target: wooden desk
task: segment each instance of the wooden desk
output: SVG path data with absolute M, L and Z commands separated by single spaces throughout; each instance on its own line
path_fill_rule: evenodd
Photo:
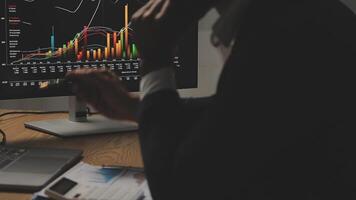
M 139 167 L 143 167 L 143 165 L 137 133 L 131 133 L 109 134 L 97 136 L 89 136 L 67 139 L 63 139 L 27 129 L 24 128 L 24 122 L 51 119 L 67 118 L 67 115 L 63 114 L 53 114 L 51 115 L 12 115 L 0 119 L 0 128 L 6 132 L 8 143 L 21 146 L 40 147 L 68 148 L 81 149 L 84 151 L 84 156 L 83 161 L 91 164 L 100 165 L 115 165 Z M 4 193 L 0 192 L 0 200 L 30 200 L 33 194 Z

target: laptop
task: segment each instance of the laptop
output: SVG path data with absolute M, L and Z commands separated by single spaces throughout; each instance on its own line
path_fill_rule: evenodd
M 7 146 L 0 146 L 0 191 L 32 192 L 36 192 L 40 190 L 53 180 L 55 178 L 81 160 L 82 156 L 82 151 L 80 150 L 36 148 L 26 148 Z

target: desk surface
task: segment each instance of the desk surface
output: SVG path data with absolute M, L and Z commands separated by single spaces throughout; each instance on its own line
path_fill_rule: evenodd
M 137 133 L 124 133 L 89 136 L 67 139 L 62 139 L 24 128 L 24 122 L 52 119 L 66 118 L 68 116 L 64 114 L 52 114 L 50 115 L 12 115 L 0 119 L 0 128 L 6 132 L 8 143 L 16 145 L 34 147 L 47 147 L 81 149 L 84 151 L 84 156 L 83 161 L 91 164 L 100 165 L 114 165 L 138 167 L 143 167 L 143 165 L 138 137 Z M 0 192 L 0 200 L 30 200 L 33 194 L 4 193 Z

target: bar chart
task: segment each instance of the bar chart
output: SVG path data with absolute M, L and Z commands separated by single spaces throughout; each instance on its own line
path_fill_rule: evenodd
M 128 91 L 137 91 L 139 86 L 141 63 L 140 49 L 135 40 L 135 32 L 130 25 L 130 18 L 134 12 L 145 4 L 146 0 L 15 0 L 0 0 L 0 89 L 15 93 L 8 96 L 28 97 L 38 92 L 38 87 L 41 82 L 65 77 L 68 72 L 81 68 L 106 69 L 114 72 L 127 87 Z M 197 58 L 197 25 L 184 36 L 173 53 L 172 60 L 172 66 L 176 68 L 177 85 L 181 88 L 197 87 L 197 69 L 198 65 Z M 42 91 L 36 96 L 56 96 L 67 95 L 62 91 L 53 91 L 49 94 Z M 12 88 L 23 88 L 16 90 Z
M 84 26 L 82 30 L 74 35 L 73 38 L 62 44 L 56 43 L 56 26 L 51 26 L 51 35 L 49 36 L 48 43 L 49 47 L 20 52 L 22 54 L 16 57 L 20 58 L 11 62 L 15 64 L 31 61 L 69 61 L 73 62 L 90 61 L 128 60 L 135 60 L 139 59 L 139 53 L 136 45 L 131 38 L 134 33 L 132 29 L 129 26 L 129 4 L 124 4 L 123 9 L 122 16 L 117 16 L 124 19 L 124 25 L 121 29 L 115 30 L 113 28 L 101 26 Z

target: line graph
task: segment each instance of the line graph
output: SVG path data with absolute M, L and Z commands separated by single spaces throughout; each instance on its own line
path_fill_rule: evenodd
M 55 6 L 56 9 L 62 10 L 66 12 L 68 12 L 74 14 L 79 10 L 84 1 L 85 0 L 81 0 L 79 4 L 75 10 L 73 10 L 73 11 L 66 8 L 61 7 L 59 6 Z
M 32 23 L 24 21 L 22 21 L 23 24 L 30 25 L 31 27 Z
M 91 19 L 88 24 L 87 27 L 91 27 L 90 26 L 93 20 L 96 15 L 101 3 L 101 0 L 97 0 L 99 1 L 97 6 L 95 10 L 93 15 L 92 15 Z
M 55 6 L 55 8 L 62 11 L 67 12 L 71 14 L 76 14 L 81 7 L 84 1 L 85 0 L 81 0 L 79 4 L 75 10 L 69 10 L 69 9 L 58 6 Z M 87 25 L 87 27 L 90 27 L 91 24 L 96 15 L 101 4 L 102 0 L 91 0 L 91 2 L 95 2 L 96 1 L 98 2 L 96 7 L 91 18 L 90 19 L 90 20 Z

